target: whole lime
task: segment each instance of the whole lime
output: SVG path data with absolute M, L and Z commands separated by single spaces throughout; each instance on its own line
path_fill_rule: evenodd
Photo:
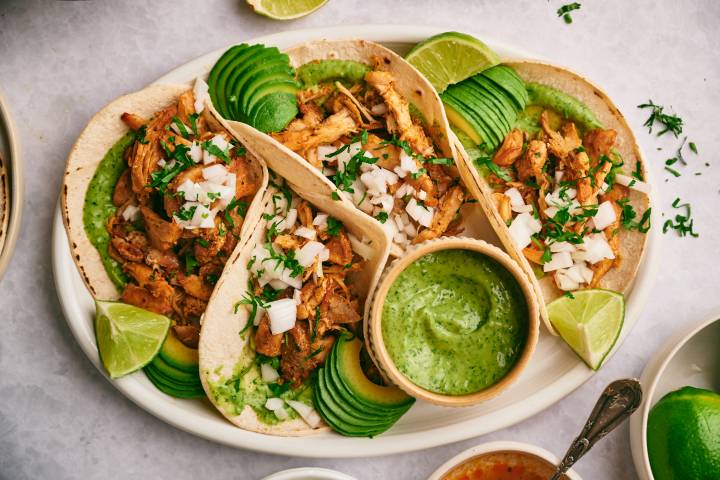
M 720 395 L 711 391 L 687 386 L 667 394 L 654 406 L 649 414 L 647 432 L 647 443 L 650 462 L 655 480 L 720 480 Z

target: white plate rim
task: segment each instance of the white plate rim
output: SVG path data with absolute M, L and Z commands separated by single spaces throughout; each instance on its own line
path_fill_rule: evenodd
M 710 316 L 703 316 L 704 320 L 688 328 L 682 328 L 676 333 L 660 348 L 655 352 L 644 368 L 640 378 L 641 384 L 644 390 L 643 395 L 644 400 L 639 411 L 634 414 L 630 419 L 629 433 L 631 450 L 634 466 L 641 480 L 653 480 L 655 476 L 652 475 L 646 441 L 647 431 L 647 422 L 650 410 L 654 406 L 651 402 L 658 384 L 666 369 L 679 351 L 701 331 L 713 324 L 720 321 L 720 309 L 716 309 Z
M 579 387 L 595 373 L 578 360 L 574 368 L 549 387 L 528 394 L 523 405 L 515 405 L 505 408 L 502 415 L 497 413 L 482 415 L 427 431 L 382 436 L 372 439 L 331 436 L 283 437 L 264 435 L 235 428 L 228 432 L 213 426 L 205 420 L 185 417 L 173 398 L 166 397 L 161 400 L 148 393 L 145 386 L 131 375 L 111 382 L 124 395 L 151 414 L 180 429 L 226 445 L 270 453 L 316 458 L 348 458 L 386 455 L 418 450 L 460 441 L 510 426 L 534 415 L 555 403 Z M 77 274 L 70 255 L 58 204 L 54 219 L 52 239 L 52 260 L 55 283 L 62 309 L 71 331 L 85 353 L 101 373 L 105 375 L 99 359 L 92 329 L 87 326 L 87 311 L 83 310 L 72 287 L 71 276 Z M 363 38 L 385 43 L 413 43 L 448 29 L 439 27 L 405 25 L 360 25 L 354 26 L 296 30 L 243 40 L 247 42 L 262 42 L 278 45 L 289 45 L 317 38 Z M 646 251 L 627 304 L 625 327 L 611 355 L 619 348 L 636 322 L 652 288 L 657 270 L 660 245 L 660 211 L 655 208 L 650 218 L 655 228 L 650 229 Z M 238 41 L 190 61 L 158 79 L 155 83 L 186 83 L 194 77 L 191 73 L 200 69 L 209 70 L 217 57 L 230 46 Z M 483 35 L 477 35 L 492 48 L 508 52 L 508 58 L 540 58 Z M 658 193 L 649 170 L 646 177 L 651 187 L 650 204 L 655 207 L 659 205 Z M 327 438 L 332 438 L 333 449 L 315 447 L 328 445 Z

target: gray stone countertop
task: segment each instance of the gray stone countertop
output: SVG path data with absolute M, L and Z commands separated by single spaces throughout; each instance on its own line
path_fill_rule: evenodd
M 652 353 L 678 329 L 685 328 L 720 308 L 720 241 L 720 164 L 717 108 L 720 103 L 720 1 L 585 1 L 569 26 L 554 14 L 564 1 L 382 1 L 332 0 L 314 15 L 284 24 L 253 15 L 242 0 L 166 1 L 0 1 L 0 6 L 0 84 L 18 126 L 24 164 L 26 193 L 22 231 L 10 268 L 0 283 L 0 479 L 162 478 L 167 479 L 257 479 L 281 469 L 299 466 L 323 466 L 340 470 L 362 479 L 422 479 L 455 453 L 482 442 L 500 439 L 531 442 L 561 455 L 580 427 L 602 387 L 615 378 L 639 375 Z M 428 450 L 386 457 L 348 460 L 301 459 L 233 449 L 186 434 L 149 415 L 117 392 L 88 361 L 67 329 L 54 288 L 50 260 L 50 231 L 65 159 L 71 145 L 91 115 L 116 96 L 142 87 L 171 69 L 209 51 L 258 35 L 293 29 L 370 23 L 435 25 L 498 39 L 544 56 L 579 71 L 603 86 L 624 112 L 635 129 L 660 190 L 659 207 L 667 217 L 674 214 L 671 204 L 676 197 L 692 202 L 698 239 L 664 235 L 659 273 L 650 301 L 622 349 L 587 383 L 549 409 L 514 426 L 486 436 Z M 699 156 L 685 154 L 690 163 L 678 179 L 663 170 L 665 159 L 674 155 L 679 139 L 649 135 L 642 126 L 647 114 L 634 107 L 650 99 L 673 108 L 685 119 L 684 134 L 698 145 Z M 588 480 L 634 479 L 627 424 L 598 445 L 576 469 Z

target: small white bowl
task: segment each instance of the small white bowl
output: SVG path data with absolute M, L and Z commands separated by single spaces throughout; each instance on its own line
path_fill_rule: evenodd
M 665 394 L 685 386 L 692 386 L 716 391 L 720 389 L 720 316 L 720 310 L 709 318 L 689 330 L 685 329 L 665 344 L 652 358 L 645 367 L 640 379 L 644 392 L 644 401 L 639 411 L 630 418 L 630 440 L 634 464 L 640 480 L 653 480 L 646 444 L 648 414 L 651 409 Z
M 557 465 L 560 460 L 555 455 L 548 451 L 534 445 L 524 443 L 507 441 L 498 441 L 483 444 L 476 446 L 462 452 L 449 460 L 437 469 L 427 480 L 442 480 L 443 476 L 456 466 L 472 458 L 491 453 L 500 452 L 523 452 L 540 458 L 548 462 L 553 465 Z M 580 476 L 571 469 L 565 475 L 571 480 L 582 480 Z
M 355 478 L 340 472 L 328 469 L 313 467 L 304 467 L 300 468 L 296 468 L 280 471 L 264 478 L 263 480 L 356 480 Z

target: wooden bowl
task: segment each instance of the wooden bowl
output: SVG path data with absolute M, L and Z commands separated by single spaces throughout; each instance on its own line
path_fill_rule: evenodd
M 379 282 L 374 294 L 370 309 L 367 340 L 369 349 L 378 366 L 387 378 L 412 396 L 439 405 L 456 407 L 473 405 L 490 399 L 498 395 L 517 379 L 529 361 L 535 349 L 539 334 L 539 313 L 538 302 L 535 292 L 523 271 L 504 251 L 484 241 L 462 237 L 445 237 L 419 244 L 406 250 L 405 254 L 396 260 L 387 268 Z M 478 252 L 492 258 L 510 272 L 521 288 L 528 307 L 528 331 L 524 349 L 509 372 L 496 383 L 479 391 L 462 395 L 451 395 L 434 392 L 419 386 L 411 381 L 396 367 L 385 346 L 381 326 L 384 301 L 391 286 L 403 270 L 424 255 L 443 250 L 459 250 Z

